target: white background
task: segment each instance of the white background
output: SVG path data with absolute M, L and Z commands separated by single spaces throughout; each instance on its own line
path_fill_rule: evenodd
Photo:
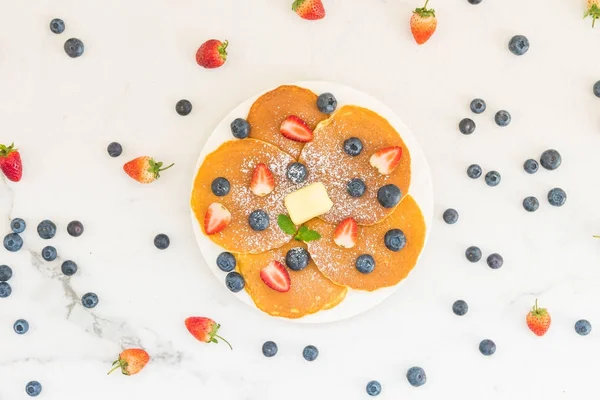
M 29 223 L 25 248 L 14 255 L 0 249 L 0 261 L 13 267 L 13 296 L 0 300 L 0 400 L 25 398 L 25 382 L 36 379 L 43 383 L 43 399 L 169 398 L 256 399 L 366 399 L 365 384 L 375 378 L 383 384 L 381 399 L 539 399 L 570 399 L 600 393 L 595 381 L 600 361 L 598 294 L 600 243 L 590 237 L 600 232 L 598 165 L 600 101 L 591 94 L 592 84 L 600 78 L 600 29 L 581 19 L 585 1 L 484 0 L 476 7 L 463 0 L 433 1 L 440 22 L 437 34 L 422 48 L 411 39 L 407 22 L 416 3 L 406 1 L 326 0 L 327 18 L 319 23 L 300 20 L 290 9 L 291 0 L 59 1 L 37 3 L 2 0 L 3 18 L 0 31 L 0 142 L 17 142 L 24 159 L 25 176 L 19 184 L 0 182 L 0 212 L 8 233 L 8 218 L 20 216 Z M 422 262 L 398 292 L 373 311 L 342 323 L 304 327 L 272 319 L 244 306 L 214 280 L 199 254 L 189 221 L 188 196 L 195 163 L 203 143 L 218 121 L 241 101 L 266 88 L 301 80 L 337 81 L 374 95 L 396 111 L 416 134 L 432 167 L 437 217 Z M 121 170 L 122 162 L 144 153 L 177 165 L 157 182 L 146 188 L 130 180 Z M 207 315 L 219 321 L 235 349 L 195 342 L 182 326 L 188 315 Z M 142 344 L 155 360 L 137 377 L 104 375 L 122 347 Z M 200 69 L 193 58 L 197 47 L 208 38 L 230 39 L 230 57 L 223 68 L 212 71 Z M 527 330 L 523 319 L 536 296 L 553 314 L 553 326 L 545 337 L 537 338 Z M 521 163 L 548 148 L 557 148 L 565 159 L 558 171 L 525 175 Z M 71 280 L 63 280 L 59 261 L 47 264 L 36 255 L 46 243 L 56 246 L 61 257 L 75 260 L 81 269 Z M 493 272 L 482 262 L 470 265 L 462 254 L 472 244 L 505 257 L 505 267 Z M 478 126 L 474 134 L 466 138 L 457 131 L 458 120 L 471 115 L 467 105 L 474 96 L 486 99 L 489 111 L 474 118 Z M 464 169 L 473 162 L 502 173 L 502 183 L 494 189 L 467 178 Z M 527 34 L 532 46 L 527 56 L 515 57 L 505 48 L 512 34 Z M 60 233 L 49 243 L 38 238 L 34 227 L 45 217 L 57 221 Z M 81 37 L 87 48 L 80 59 L 68 59 L 61 47 L 68 37 Z M 426 368 L 428 384 L 415 390 L 403 376 L 413 364 Z M 544 196 L 555 185 L 565 189 L 569 197 L 563 209 L 550 208 Z M 90 313 L 75 302 L 86 291 L 98 292 L 101 304 Z M 572 327 L 578 318 L 588 318 L 596 328 L 589 337 L 578 337 Z M 82 219 L 87 230 L 78 240 L 67 235 L 64 228 L 71 219 Z M 514 120 L 508 128 L 495 127 L 492 114 L 501 107 L 510 111 Z M 476 348 L 483 338 L 493 339 L 499 348 L 493 357 L 483 357 Z M 263 358 L 260 348 L 264 340 L 276 340 L 281 351 L 274 359 Z M 195 105 L 192 114 L 182 118 L 173 111 L 175 102 L 186 97 Z M 460 297 L 469 302 L 470 312 L 462 319 L 450 313 L 452 302 Z M 444 208 L 457 207 L 461 216 L 457 225 L 447 226 L 440 219 Z M 173 244 L 162 253 L 151 245 L 155 233 L 168 233 Z M 535 194 L 542 204 L 535 214 L 527 214 L 521 207 L 522 198 Z M 307 364 L 300 355 L 305 344 L 315 344 L 321 352 L 317 361 Z M 16 336 L 11 327 L 16 318 L 27 318 L 32 326 L 28 335 Z M 61 35 L 52 35 L 47 26 L 53 17 L 63 17 L 68 29 Z M 104 148 L 115 139 L 125 148 L 122 158 L 109 159 Z

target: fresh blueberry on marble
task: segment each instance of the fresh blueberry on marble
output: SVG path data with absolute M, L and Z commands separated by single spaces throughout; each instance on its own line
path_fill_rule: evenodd
M 236 293 L 242 290 L 245 286 L 245 280 L 241 274 L 237 272 L 233 271 L 227 274 L 225 280 L 227 288 L 231 291 L 235 293 Z
M 157 234 L 154 239 L 154 244 L 156 248 L 160 250 L 164 250 L 168 248 L 170 244 L 170 238 L 165 234 L 160 233 L 162 234 Z
M 319 95 L 317 101 L 317 106 L 320 112 L 324 113 L 329 114 L 335 111 L 337 107 L 337 101 L 334 95 L 330 93 L 324 93 Z
M 470 108 L 472 112 L 476 114 L 480 114 L 484 112 L 486 109 L 486 103 L 483 99 L 477 98 L 473 100 L 472 100 L 470 104 Z
M 495 121 L 497 125 L 501 127 L 505 127 L 511 123 L 512 118 L 509 112 L 505 110 L 499 110 L 495 115 Z
M 20 250 L 22 248 L 23 244 L 23 240 L 19 234 L 15 233 L 11 233 L 7 235 L 6 235 L 3 242 L 5 249 L 11 252 L 15 252 Z
M 222 177 L 217 177 L 212 181 L 211 185 L 211 189 L 212 193 L 216 196 L 222 197 L 227 195 L 230 191 L 231 185 L 230 187 L 230 183 L 226 178 Z
M 302 247 L 296 247 L 289 250 L 286 254 L 285 260 L 287 267 L 294 271 L 300 271 L 307 267 L 310 259 L 310 255 L 306 249 Z
M 489 171 L 485 176 L 485 181 L 488 186 L 493 187 L 497 186 L 501 181 L 501 175 L 496 171 Z
M 37 381 L 30 381 L 26 386 L 25 390 L 28 395 L 32 397 L 38 396 L 42 391 L 42 385 Z
M 67 276 L 71 276 L 75 274 L 77 272 L 78 268 L 77 264 L 73 261 L 71 260 L 67 260 L 62 263 L 61 268 L 62 273 Z
M 463 300 L 458 300 L 453 303 L 452 310 L 455 315 L 460 316 L 464 316 L 468 311 L 468 304 Z
M 270 224 L 270 220 L 268 215 L 265 211 L 261 210 L 254 210 L 249 216 L 248 221 L 251 228 L 255 231 L 263 231 L 268 228 Z
M 377 198 L 381 206 L 385 208 L 392 208 L 396 206 L 400 202 L 401 196 L 401 191 L 395 184 L 389 184 L 384 186 L 379 189 L 377 194 Z
M 84 227 L 82 223 L 80 221 L 74 220 L 76 221 L 71 221 L 67 226 L 67 231 L 70 236 L 74 237 L 78 237 L 82 235 L 84 231 Z
M 377 381 L 371 381 L 367 383 L 366 387 L 366 391 L 368 395 L 373 396 L 378 396 L 381 392 L 382 388 L 381 384 Z
M 248 137 L 250 133 L 251 128 L 249 123 L 245 119 L 241 118 L 237 118 L 232 122 L 230 126 L 233 136 L 239 139 L 244 139 Z
M 37 229 L 38 235 L 43 239 L 50 239 L 54 237 L 56 233 L 56 226 L 52 221 L 46 220 L 44 220 L 38 224 Z
M 600 98 L 600 81 L 598 81 L 594 84 L 593 88 L 593 92 L 595 96 Z
M 298 162 L 294 162 L 288 166 L 286 173 L 287 178 L 293 183 L 298 184 L 304 182 L 308 174 L 308 170 L 304 164 Z
M 312 361 L 316 360 L 319 354 L 318 350 L 315 346 L 311 345 L 307 345 L 303 350 L 303 355 L 304 359 L 308 361 Z
M 503 265 L 503 257 L 500 255 L 496 253 L 491 253 L 487 258 L 487 265 L 492 269 L 498 269 L 502 267 Z
M 189 100 L 183 99 L 181 100 L 180 100 L 176 103 L 175 108 L 176 112 L 181 116 L 186 116 L 190 114 L 192 110 L 192 104 Z
M 472 119 L 468 118 L 463 118 L 459 123 L 459 129 L 461 133 L 465 135 L 469 135 L 473 133 L 474 132 L 476 127 L 475 123 Z
M 425 384 L 426 382 L 426 375 L 424 370 L 420 367 L 411 367 L 407 372 L 406 376 L 408 381 L 411 385 L 415 387 L 419 387 Z
M 56 19 L 51 20 L 50 24 L 49 24 L 51 32 L 52 32 L 56 34 L 60 34 L 64 32 L 65 28 L 65 24 L 63 20 L 58 18 L 54 18 Z
M 89 309 L 93 308 L 97 306 L 99 302 L 99 298 L 96 294 L 92 292 L 88 292 L 82 296 L 82 304 L 85 308 L 89 308 Z
M 473 5 L 477 5 L 481 3 L 483 1 L 481 0 L 468 0 L 469 3 Z
M 479 350 L 482 354 L 486 356 L 490 356 L 494 354 L 496 351 L 496 345 L 493 341 L 489 339 L 485 339 L 480 342 L 479 346 Z
M 529 49 L 530 44 L 528 38 L 523 35 L 514 35 L 510 40 L 508 46 L 509 50 L 514 54 L 518 56 L 524 55 Z
M 348 182 L 347 185 L 347 190 L 349 195 L 356 198 L 362 197 L 366 191 L 366 185 L 364 181 L 362 179 L 358 178 L 354 178 Z
M 445 210 L 443 214 L 443 219 L 445 223 L 450 224 L 455 224 L 458 220 L 459 215 L 457 211 L 457 210 L 450 208 L 446 210 Z
M 107 147 L 107 151 L 109 155 L 109 156 L 114 158 L 119 157 L 122 153 L 123 149 L 121 144 L 117 142 L 111 142 Z
M 225 272 L 230 272 L 234 270 L 237 264 L 235 256 L 232 253 L 228 252 L 221 252 L 217 258 L 216 262 L 219 269 Z
M 47 246 L 42 249 L 41 255 L 44 260 L 49 262 L 55 260 L 57 256 L 57 251 L 55 247 L 51 246 Z
M 29 324 L 26 320 L 22 319 L 18 319 L 13 325 L 13 328 L 16 333 L 21 335 L 27 333 L 29 329 Z
M 532 196 L 529 196 L 524 199 L 522 204 L 523 204 L 524 209 L 529 212 L 533 212 L 537 210 L 539 207 L 539 201 L 536 197 Z
M 477 164 L 471 164 L 467 169 L 467 174 L 469 178 L 474 179 L 478 179 L 482 174 L 482 168 Z
M 529 174 L 533 174 L 537 172 L 539 169 L 539 164 L 536 160 L 532 159 L 529 159 L 524 162 L 523 169 Z
M 4 281 L 3 281 L 1 282 L 0 283 L 0 298 L 6 298 L 10 296 L 12 292 L 12 289 L 9 283 Z
M 406 237 L 402 230 L 398 229 L 392 229 L 388 230 L 384 236 L 384 243 L 387 248 L 392 251 L 397 252 L 403 249 L 406 245 Z
M 81 56 L 84 52 L 84 46 L 83 42 L 79 39 L 75 38 L 71 38 L 66 41 L 64 45 L 64 49 L 67 55 L 72 58 L 76 58 Z
M 482 253 L 479 247 L 475 246 L 472 246 L 468 247 L 465 253 L 467 260 L 473 263 L 480 261 L 482 257 Z
M 585 336 L 591 333 L 592 328 L 591 324 L 588 320 L 582 319 L 577 321 L 575 325 L 575 329 L 576 333 L 582 336 Z
M 278 351 L 278 347 L 276 343 L 272 341 L 268 341 L 263 344 L 262 348 L 262 352 L 264 356 L 270 358 L 270 357 L 274 357 L 277 353 Z
M 356 137 L 353 137 L 346 139 L 343 144 L 343 147 L 346 154 L 353 157 L 360 155 L 363 149 L 363 144 L 361 140 Z
M 367 254 L 362 254 L 364 255 L 361 255 L 356 259 L 355 266 L 358 271 L 364 274 L 366 274 L 370 273 L 374 270 L 375 266 L 375 261 L 373 257 L 371 255 Z
M 5 265 L 0 265 L 0 282 L 4 282 L 9 281 L 12 277 L 13 273 L 11 268 L 9 266 Z
M 558 207 L 564 205 L 567 199 L 567 196 L 564 190 L 560 188 L 554 188 L 549 191 L 549 192 L 547 197 L 550 204 L 550 205 Z
M 540 162 L 543 167 L 548 170 L 555 170 L 560 166 L 562 162 L 562 158 L 560 154 L 556 149 L 550 149 L 543 152 L 540 158 Z
M 24 220 L 20 218 L 16 218 L 11 221 L 10 226 L 13 233 L 17 233 L 18 234 L 23 232 L 26 228 L 26 224 Z

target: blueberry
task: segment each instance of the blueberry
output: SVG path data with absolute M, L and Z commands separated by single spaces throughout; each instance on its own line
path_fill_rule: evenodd
M 473 100 L 472 100 L 470 104 L 470 108 L 472 112 L 476 114 L 480 114 L 483 113 L 486 109 L 486 103 L 483 99 L 477 98 Z
M 464 316 L 468 311 L 468 304 L 463 300 L 458 300 L 453 303 L 452 310 L 455 315 L 460 316 Z
M 411 367 L 407 372 L 406 376 L 408 381 L 411 385 L 415 387 L 419 387 L 425 384 L 427 379 L 426 376 L 425 372 L 422 368 L 418 367 Z
M 212 193 L 217 196 L 222 197 L 227 195 L 230 191 L 230 183 L 226 178 L 222 177 L 217 177 L 212 181 L 211 186 Z
M 510 40 L 508 46 L 509 50 L 515 55 L 520 56 L 526 53 L 529 49 L 529 41 L 525 36 L 521 35 L 514 35 Z
M 567 196 L 564 190 L 560 188 L 554 188 L 549 191 L 548 196 L 548 200 L 550 204 L 550 205 L 558 207 L 564 205 L 567 199 Z
M 288 166 L 286 174 L 287 178 L 294 183 L 297 184 L 304 182 L 308 174 L 308 170 L 304 164 L 298 162 L 294 162 Z
M 489 339 L 485 339 L 480 342 L 479 346 L 479 350 L 482 354 L 486 356 L 490 356 L 494 354 L 496 351 L 496 345 L 493 341 Z
M 600 98 L 600 81 L 598 81 L 594 84 L 593 88 L 593 92 L 595 96 Z
M 359 138 L 355 137 L 351 137 L 347 139 L 346 139 L 343 144 L 343 148 L 346 154 L 353 157 L 360 155 L 363 149 L 363 144 L 362 142 Z
M 469 135 L 473 133 L 474 132 L 476 127 L 475 123 L 472 119 L 468 118 L 465 118 L 460 121 L 459 125 L 459 129 L 461 133 L 465 135 Z
M 55 247 L 51 246 L 47 246 L 42 249 L 41 255 L 42 257 L 45 261 L 52 261 L 56 259 L 57 255 L 57 251 Z
M 539 169 L 539 165 L 537 161 L 533 159 L 529 159 L 524 162 L 523 167 L 525 171 L 529 174 L 533 174 L 537 172 Z
M 116 142 L 111 142 L 107 147 L 107 151 L 110 157 L 114 157 L 112 158 L 119 157 L 122 153 L 122 146 L 120 143 Z
M 335 111 L 337 107 L 337 101 L 334 95 L 330 93 L 324 93 L 318 96 L 317 102 L 317 106 L 320 112 L 324 113 L 329 114 Z
M 347 190 L 349 195 L 356 198 L 362 197 L 366 191 L 366 185 L 364 181 L 362 179 L 358 178 L 354 178 L 348 182 L 347 185 Z
M 217 258 L 216 262 L 219 269 L 225 272 L 230 272 L 234 270 L 236 266 L 236 259 L 234 255 L 232 253 L 228 252 L 222 252 Z
M 15 252 L 21 249 L 23 244 L 23 240 L 19 234 L 15 233 L 11 233 L 6 235 L 3 242 L 4 246 L 8 251 Z
M 70 236 L 77 237 L 81 236 L 83 234 L 84 228 L 83 224 L 79 221 L 75 220 L 70 222 L 67 227 L 67 231 Z
M 261 210 L 254 210 L 249 216 L 248 221 L 251 228 L 255 231 L 263 231 L 268 228 L 270 224 L 270 220 L 268 215 L 265 211 Z
M 587 335 L 591 332 L 592 328 L 591 324 L 588 320 L 582 319 L 583 320 L 578 320 L 575 325 L 575 329 L 576 333 L 582 336 L 586 336 Z
M 4 281 L 3 281 L 1 282 L 0 283 L 0 298 L 6 298 L 10 296 L 12 292 L 12 289 L 9 283 Z
M 75 38 L 71 38 L 66 41 L 64 45 L 64 49 L 68 56 L 72 58 L 76 58 L 81 56 L 83 54 L 84 50 L 84 46 L 83 42 L 79 39 Z
M 2 282 L 9 281 L 12 277 L 13 273 L 11 268 L 9 266 L 5 265 L 0 265 L 0 282 Z
M 482 254 L 481 249 L 475 246 L 470 246 L 466 251 L 465 253 L 467 260 L 473 263 L 480 261 Z
M 24 220 L 20 218 L 15 218 L 10 222 L 11 230 L 15 233 L 21 233 L 25 230 L 26 226 L 26 224 Z
M 443 220 L 448 224 L 455 224 L 458 220 L 459 215 L 457 211 L 454 209 L 450 208 L 446 210 L 445 210 L 443 214 Z
M 402 230 L 398 229 L 392 229 L 387 231 L 384 237 L 384 243 L 387 248 L 392 251 L 397 252 L 401 250 L 405 247 L 406 243 L 406 239 L 405 235 Z
M 380 394 L 382 389 L 381 384 L 377 381 L 370 381 L 366 386 L 366 391 L 368 395 L 372 396 L 376 396 Z
M 374 258 L 370 255 L 366 254 L 363 254 L 358 257 L 355 262 L 355 266 L 358 271 L 364 274 L 366 274 L 370 273 L 374 270 L 375 266 L 375 262 Z
M 97 306 L 99 301 L 98 296 L 94 293 L 90 292 L 83 295 L 81 301 L 82 299 L 82 305 L 86 308 L 93 308 Z
M 241 118 L 237 118 L 232 122 L 230 126 L 233 136 L 239 139 L 244 139 L 248 137 L 250 133 L 251 128 L 249 124 L 245 119 Z
M 262 348 L 262 352 L 264 356 L 269 358 L 274 356 L 278 353 L 278 348 L 277 344 L 272 341 L 268 341 L 263 344 Z
M 286 254 L 285 260 L 287 267 L 294 271 L 300 271 L 307 267 L 308 263 L 309 263 L 310 257 L 308 252 L 305 248 L 301 247 L 296 247 L 289 250 Z
M 553 149 L 550 149 L 543 152 L 540 159 L 540 162 L 543 167 L 548 170 L 555 170 L 560 166 L 562 162 L 562 158 L 559 152 Z
M 467 169 L 467 175 L 472 179 L 476 179 L 482 176 L 482 170 L 480 166 L 476 164 L 471 164 Z
M 52 19 L 49 25 L 51 31 L 56 34 L 60 34 L 64 32 L 65 28 L 65 24 L 63 20 L 58 18 Z
M 503 257 L 497 253 L 493 253 L 488 256 L 487 261 L 487 265 L 492 269 L 498 269 L 502 267 L 503 265 Z
M 485 181 L 488 186 L 493 187 L 497 186 L 500 183 L 501 179 L 501 175 L 496 171 L 489 171 L 485 176 Z
M 30 381 L 26 386 L 25 390 L 28 395 L 32 397 L 38 396 L 41 393 L 42 389 L 42 385 L 37 381 Z
M 13 326 L 14 331 L 18 334 L 24 334 L 28 332 L 29 328 L 29 324 L 26 320 L 22 319 L 16 320 Z
M 62 273 L 67 276 L 71 276 L 73 275 L 77 272 L 78 268 L 77 264 L 71 260 L 67 260 L 62 263 L 61 268 Z
M 318 350 L 315 346 L 311 345 L 307 345 L 303 350 L 303 355 L 304 359 L 308 361 L 312 361 L 316 360 L 319 354 Z
M 537 198 L 533 196 L 528 196 L 530 197 L 526 197 L 523 201 L 523 206 L 525 210 L 529 212 L 533 212 L 537 210 L 539 207 L 539 202 Z
M 469 3 L 473 5 L 476 5 L 481 3 L 483 1 L 481 0 L 468 0 Z
M 170 238 L 165 234 L 160 234 L 156 235 L 154 239 L 154 243 L 155 247 L 161 250 L 167 249 L 169 247 L 170 243 Z
M 53 222 L 48 220 L 43 220 L 45 221 L 40 222 L 37 228 L 38 235 L 43 239 L 50 239 L 54 237 L 56 233 L 56 226 Z
M 495 121 L 497 125 L 501 127 L 505 127 L 511 123 L 512 118 L 509 112 L 505 110 L 499 110 L 495 115 Z
M 242 290 L 245 286 L 245 279 L 240 273 L 233 271 L 227 274 L 225 279 L 227 288 L 231 291 L 235 293 L 236 293 Z
M 192 104 L 189 100 L 183 99 L 181 100 L 180 100 L 176 103 L 175 108 L 176 112 L 181 116 L 186 116 L 190 114 L 192 110 Z
M 384 186 L 379 189 L 377 194 L 377 198 L 380 204 L 385 208 L 392 208 L 396 206 L 400 201 L 402 195 L 400 190 L 395 184 L 389 184 Z

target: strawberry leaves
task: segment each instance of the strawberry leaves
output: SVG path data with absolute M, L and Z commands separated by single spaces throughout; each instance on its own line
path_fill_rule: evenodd
M 280 214 L 278 217 L 278 224 L 281 230 L 285 233 L 289 235 L 293 235 L 295 240 L 304 242 L 308 242 L 318 240 L 322 237 L 319 232 L 312 230 L 305 226 L 304 225 L 297 229 L 295 224 L 292 221 L 288 215 Z

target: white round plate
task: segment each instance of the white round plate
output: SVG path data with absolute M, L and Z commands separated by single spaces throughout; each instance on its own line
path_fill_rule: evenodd
M 344 105 L 356 105 L 373 110 L 388 120 L 391 125 L 399 132 L 411 155 L 411 166 L 412 174 L 409 192 L 415 199 L 419 205 L 424 216 L 427 228 L 425 242 L 430 230 L 433 212 L 433 194 L 432 183 L 428 165 L 415 136 L 395 113 L 379 101 L 369 95 L 341 84 L 325 82 L 308 81 L 293 84 L 309 89 L 318 94 L 325 92 L 332 92 L 338 101 L 338 108 Z M 359 314 L 373 308 L 393 293 L 399 285 L 370 292 L 349 290 L 345 299 L 336 307 L 297 319 L 288 319 L 292 321 L 306 323 L 325 323 L 345 319 Z M 219 124 L 211 134 L 201 152 L 196 167 L 196 174 L 207 155 L 214 151 L 223 143 L 230 140 L 238 140 L 232 137 L 229 124 L 237 117 L 245 118 L 256 99 L 272 88 L 245 101 L 230 112 Z M 208 266 L 223 287 L 226 274 L 217 267 L 216 262 L 217 256 L 224 250 L 203 234 L 200 226 L 192 210 L 191 215 L 194 232 L 202 254 L 206 261 Z M 261 311 L 255 305 L 246 291 L 230 294 L 255 309 Z

